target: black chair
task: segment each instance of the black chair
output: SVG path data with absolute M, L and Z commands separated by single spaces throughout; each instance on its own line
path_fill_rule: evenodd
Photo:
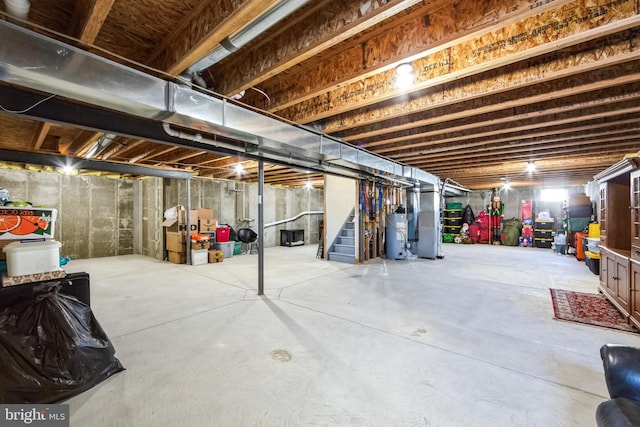
M 258 236 L 256 232 L 249 228 L 242 228 L 237 231 L 237 238 L 242 242 L 247 245 L 247 254 L 250 254 L 252 252 L 252 248 L 255 247 L 257 251 L 257 240 Z
M 611 344 L 606 344 L 600 350 L 601 357 L 603 362 L 605 378 L 609 394 L 611 399 L 600 404 L 596 411 L 597 427 L 640 426 L 640 348 Z

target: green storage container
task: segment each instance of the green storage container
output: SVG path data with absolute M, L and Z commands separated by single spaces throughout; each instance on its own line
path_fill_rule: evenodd
M 234 249 L 233 253 L 234 255 L 238 255 L 241 254 L 242 250 L 242 242 L 240 241 L 236 241 L 234 244 Z

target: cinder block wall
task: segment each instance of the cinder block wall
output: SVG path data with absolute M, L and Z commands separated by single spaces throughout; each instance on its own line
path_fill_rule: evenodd
M 242 219 L 249 218 L 255 220 L 250 223 L 250 227 L 257 231 L 258 205 L 258 185 L 230 181 L 194 178 L 191 181 L 191 208 L 213 208 L 215 219 L 221 224 L 229 224 L 236 230 L 243 226 Z M 293 217 L 301 212 L 310 211 L 320 211 L 324 210 L 323 193 L 322 189 L 288 188 L 275 187 L 266 185 L 264 192 L 264 220 L 266 224 Z M 314 244 L 318 242 L 318 228 L 322 215 L 306 215 L 292 222 L 265 228 L 265 236 L 264 243 L 265 247 L 272 247 L 280 244 L 280 229 L 305 229 L 305 244 Z M 179 204 L 187 205 L 186 180 L 164 179 L 164 206 L 169 207 Z
M 77 259 L 132 254 L 134 228 L 133 213 L 135 180 L 115 179 L 97 176 L 69 176 L 51 172 L 34 172 L 23 170 L 12 170 L 0 169 L 0 186 L 8 190 L 12 201 L 29 201 L 35 206 L 43 206 L 57 209 L 58 213 L 55 229 L 54 238 L 62 243 L 61 255 Z
M 55 172 L 37 172 L 25 170 L 0 169 L 0 187 L 8 189 L 12 201 L 26 201 L 58 210 L 55 233 L 55 239 L 62 243 L 61 255 L 80 259 L 132 254 L 141 254 L 159 259 L 164 257 L 164 231 L 161 225 L 165 208 L 179 204 L 186 205 L 186 180 L 165 179 L 152 177 L 141 179 L 121 179 L 90 175 L 76 176 L 63 175 Z M 213 208 L 217 220 L 239 229 L 243 218 L 254 218 L 251 227 L 257 230 L 257 185 L 210 179 L 192 178 L 191 183 L 191 207 Z M 293 189 L 265 186 L 264 209 L 266 223 L 288 218 L 306 210 L 323 210 L 323 191 L 316 189 Z M 305 244 L 318 243 L 318 222 L 322 216 L 304 216 L 294 222 L 266 229 L 265 247 L 279 245 L 279 230 L 286 228 L 305 228 Z

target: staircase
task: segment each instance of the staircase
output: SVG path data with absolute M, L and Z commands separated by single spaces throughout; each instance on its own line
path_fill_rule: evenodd
M 352 213 L 343 225 L 343 226 L 333 245 L 329 248 L 327 259 L 330 261 L 334 261 L 346 263 L 355 264 L 355 227 L 354 216 Z

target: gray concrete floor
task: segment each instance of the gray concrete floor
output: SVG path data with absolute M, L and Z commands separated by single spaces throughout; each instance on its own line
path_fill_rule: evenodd
M 221 263 L 198 266 L 174 265 L 138 255 L 73 261 L 64 268 L 69 272 L 86 271 L 91 274 L 92 310 L 116 347 L 117 355 L 127 370 L 70 400 L 72 426 L 562 426 L 594 426 L 595 407 L 607 397 L 598 350 L 605 343 L 640 345 L 640 335 L 554 320 L 549 287 L 596 293 L 597 279 L 580 261 L 544 249 L 479 245 L 446 245 L 444 260 L 376 261 L 356 266 L 315 259 L 316 246 L 266 248 L 266 297 L 257 297 L 257 255 L 237 255 Z

